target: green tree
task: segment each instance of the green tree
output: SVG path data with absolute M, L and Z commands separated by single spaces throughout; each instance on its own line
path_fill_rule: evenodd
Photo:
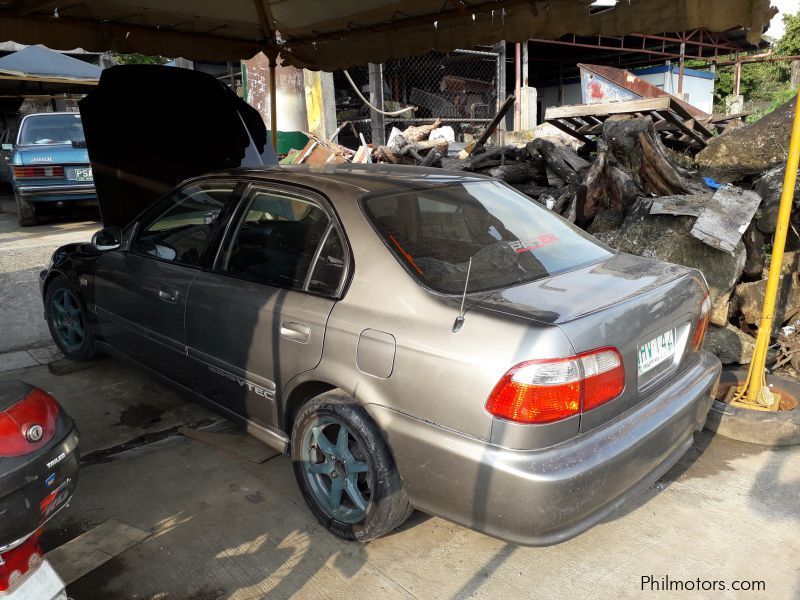
M 776 55 L 789 56 L 800 55 L 800 10 L 795 14 L 787 14 L 783 15 L 783 19 L 785 30 L 784 34 L 777 42 L 774 47 Z
M 159 65 L 164 64 L 170 59 L 162 56 L 151 56 L 137 53 L 125 54 L 113 53 L 113 59 L 115 63 L 119 65 L 126 64 L 155 64 Z

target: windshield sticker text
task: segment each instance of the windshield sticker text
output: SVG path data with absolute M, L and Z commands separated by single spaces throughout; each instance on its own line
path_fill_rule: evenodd
M 538 249 L 549 244 L 554 243 L 559 241 L 558 237 L 553 233 L 539 235 L 536 239 L 522 240 L 518 240 L 509 242 L 510 247 L 517 253 Z

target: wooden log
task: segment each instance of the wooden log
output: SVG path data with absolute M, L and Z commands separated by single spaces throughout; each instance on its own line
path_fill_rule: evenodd
M 616 165 L 606 150 L 600 150 L 597 157 L 586 174 L 585 179 L 578 187 L 576 194 L 576 222 L 583 225 L 589 224 L 600 209 L 625 215 L 637 198 L 636 184 L 630 174 Z M 601 140 L 599 147 L 603 145 Z
M 578 173 L 589 166 L 588 162 L 581 158 L 570 148 L 565 145 L 557 144 L 550 140 L 543 138 L 538 138 L 526 145 L 526 149 L 531 156 L 537 154 L 541 155 L 548 165 L 560 179 L 567 183 L 577 180 L 579 176 Z
M 466 170 L 478 170 L 499 164 L 495 161 L 501 161 L 505 159 L 513 160 L 517 158 L 519 153 L 519 149 L 512 145 L 508 145 L 489 149 L 479 154 L 473 154 L 465 167 Z
M 419 142 L 423 140 L 427 140 L 428 137 L 433 130 L 441 127 L 442 122 L 440 118 L 437 118 L 434 123 L 417 126 L 412 126 L 403 131 L 403 136 L 409 143 Z
M 536 175 L 536 171 L 534 167 L 527 162 L 509 162 L 489 170 L 489 174 L 508 183 L 514 183 L 519 184 L 528 182 L 534 179 Z

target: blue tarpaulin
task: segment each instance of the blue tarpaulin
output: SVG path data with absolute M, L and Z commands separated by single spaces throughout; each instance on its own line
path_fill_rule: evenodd
M 23 80 L 63 80 L 77 82 L 96 83 L 103 69 L 99 67 L 65 55 L 42 46 L 30 46 L 19 51 L 0 58 L 0 76 L 6 78 L 11 77 Z

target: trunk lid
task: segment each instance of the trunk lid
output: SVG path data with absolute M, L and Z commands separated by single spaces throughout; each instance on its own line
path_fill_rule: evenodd
M 72 164 L 89 164 L 89 158 L 86 148 L 75 147 L 70 144 L 53 144 L 55 145 L 37 146 L 21 146 L 16 149 L 16 159 L 15 163 L 23 166 L 38 165 L 44 166 Z
M 621 396 L 582 415 L 580 430 L 586 431 L 602 424 L 643 400 L 671 379 L 696 357 L 697 352 L 689 348 L 689 341 L 699 316 L 705 291 L 701 275 L 693 269 L 625 254 L 618 254 L 606 261 L 531 283 L 472 297 L 472 304 L 518 316 L 558 325 L 568 337 L 576 354 L 607 346 L 615 347 L 621 354 L 625 370 L 625 388 Z M 675 353 L 640 374 L 638 365 L 639 353 L 643 345 L 663 335 L 671 335 Z
M 209 172 L 245 166 L 277 165 L 277 158 L 267 138 L 267 132 L 260 114 L 210 74 L 174 67 L 151 65 L 122 65 L 104 70 L 97 88 L 80 101 L 79 105 L 101 213 L 105 226 L 126 226 L 144 209 L 183 180 Z

